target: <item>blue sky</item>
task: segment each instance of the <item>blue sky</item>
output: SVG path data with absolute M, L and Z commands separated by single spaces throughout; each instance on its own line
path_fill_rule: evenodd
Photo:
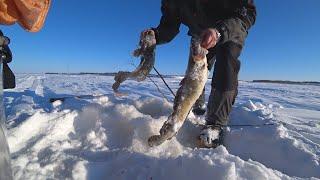
M 131 53 L 137 45 L 140 32 L 145 28 L 157 26 L 161 15 L 160 8 L 160 0 L 106 0 L 95 0 L 91 1 L 83 0 L 53 0 L 51 8 L 44 28 L 38 33 L 28 33 L 24 31 L 17 25 L 7 27 L 1 26 L 5 34 L 11 38 L 11 47 L 14 54 L 14 60 L 11 66 L 15 72 L 106 72 L 122 70 L 132 70 L 133 66 L 129 64 L 135 61 L 136 65 L 140 61 L 132 57 Z M 256 0 L 258 11 L 257 23 L 251 30 L 241 57 L 242 65 L 239 79 L 247 80 L 260 79 L 303 80 L 320 81 L 320 10 L 320 0 Z M 184 74 L 187 63 L 189 40 L 186 26 L 181 26 L 181 33 L 169 44 L 157 47 L 157 54 L 156 65 L 163 74 Z

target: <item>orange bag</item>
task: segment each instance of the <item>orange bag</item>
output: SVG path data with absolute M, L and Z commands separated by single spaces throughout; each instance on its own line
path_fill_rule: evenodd
M 11 25 L 17 22 L 18 23 L 26 30 L 31 32 L 35 32 L 39 31 L 42 27 L 45 21 L 49 8 L 51 0 L 0 0 L 0 24 L 9 25 Z

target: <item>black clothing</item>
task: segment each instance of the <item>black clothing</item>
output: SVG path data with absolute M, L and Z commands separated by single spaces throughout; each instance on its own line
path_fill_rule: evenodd
M 207 108 L 207 114 L 206 116 L 207 124 L 212 125 L 227 125 L 228 121 L 228 117 L 230 113 L 236 97 L 238 93 L 238 75 L 240 68 L 240 62 L 238 59 L 240 55 L 242 50 L 241 46 L 233 42 L 228 42 L 215 48 L 208 54 L 208 58 L 209 64 L 215 64 L 214 69 L 211 86 L 212 86 Z M 200 106 L 205 104 L 205 89 L 202 94 L 196 102 L 194 106 Z M 209 65 L 209 71 L 211 68 Z
M 223 44 L 217 46 L 207 55 L 209 67 L 207 68 L 211 68 L 210 64 L 214 64 L 214 70 L 212 78 L 211 91 L 209 98 L 206 118 L 207 124 L 212 125 L 227 125 L 229 119 L 229 115 L 232 109 L 232 106 L 235 102 L 236 97 L 238 93 L 238 76 L 240 69 L 241 63 L 239 59 L 242 49 L 242 45 L 230 41 Z M 203 95 L 196 101 L 205 103 L 205 99 Z
M 3 63 L 3 70 L 2 74 L 3 82 L 3 88 L 6 89 L 11 89 L 15 88 L 16 85 L 15 80 L 15 76 L 14 74 L 8 65 L 12 60 L 12 54 L 10 49 L 8 45 L 10 43 L 10 39 L 4 36 L 1 30 L 0 31 L 0 53 L 1 63 Z
M 162 0 L 162 5 L 161 7 L 162 15 L 160 23 L 158 27 L 153 29 L 156 33 L 157 44 L 161 44 L 169 42 L 178 34 L 180 25 L 183 24 L 189 27 L 189 35 L 194 36 L 200 36 L 203 30 L 210 28 L 216 28 L 221 33 L 222 37 L 220 43 L 222 44 L 228 41 L 232 41 L 242 45 L 247 34 L 248 29 L 255 23 L 256 15 L 256 9 L 253 0 L 182 0 Z

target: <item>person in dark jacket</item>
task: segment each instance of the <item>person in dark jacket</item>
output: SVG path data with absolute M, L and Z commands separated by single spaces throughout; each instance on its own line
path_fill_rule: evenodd
M 206 122 L 206 126 L 202 131 L 199 138 L 204 146 L 209 148 L 216 147 L 222 143 L 223 130 L 223 126 L 227 125 L 229 116 L 236 98 L 238 91 L 238 75 L 240 68 L 240 62 L 238 59 L 241 53 L 246 38 L 248 34 L 248 30 L 254 25 L 256 18 L 256 9 L 253 0 L 162 0 L 162 7 L 161 5 L 162 16 L 158 27 L 149 29 L 142 32 L 142 37 L 151 31 L 155 32 L 156 38 L 156 45 L 164 44 L 170 42 L 179 32 L 180 25 L 183 24 L 189 27 L 188 35 L 195 37 L 201 38 L 201 46 L 209 50 L 207 57 L 208 61 L 208 69 L 211 70 L 214 64 L 214 71 L 212 81 L 212 88 L 207 107 Z M 205 93 L 203 89 L 203 93 L 193 107 L 193 112 L 197 115 L 202 115 L 206 112 L 205 99 Z
M 8 37 L 4 36 L 1 30 L 0 31 L 0 46 L 1 62 L 3 66 L 2 73 L 3 89 L 11 89 L 15 88 L 16 83 L 15 82 L 15 76 L 13 72 L 11 70 L 8 64 L 9 63 L 12 61 L 12 54 L 10 49 L 8 45 L 10 44 L 10 40 Z

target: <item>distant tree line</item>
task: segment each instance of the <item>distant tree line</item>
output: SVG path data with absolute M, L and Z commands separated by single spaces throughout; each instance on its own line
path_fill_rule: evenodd
M 272 83 L 287 84 L 303 85 L 320 85 L 320 82 L 312 81 L 291 81 L 275 80 L 254 80 L 251 82 L 258 83 Z

